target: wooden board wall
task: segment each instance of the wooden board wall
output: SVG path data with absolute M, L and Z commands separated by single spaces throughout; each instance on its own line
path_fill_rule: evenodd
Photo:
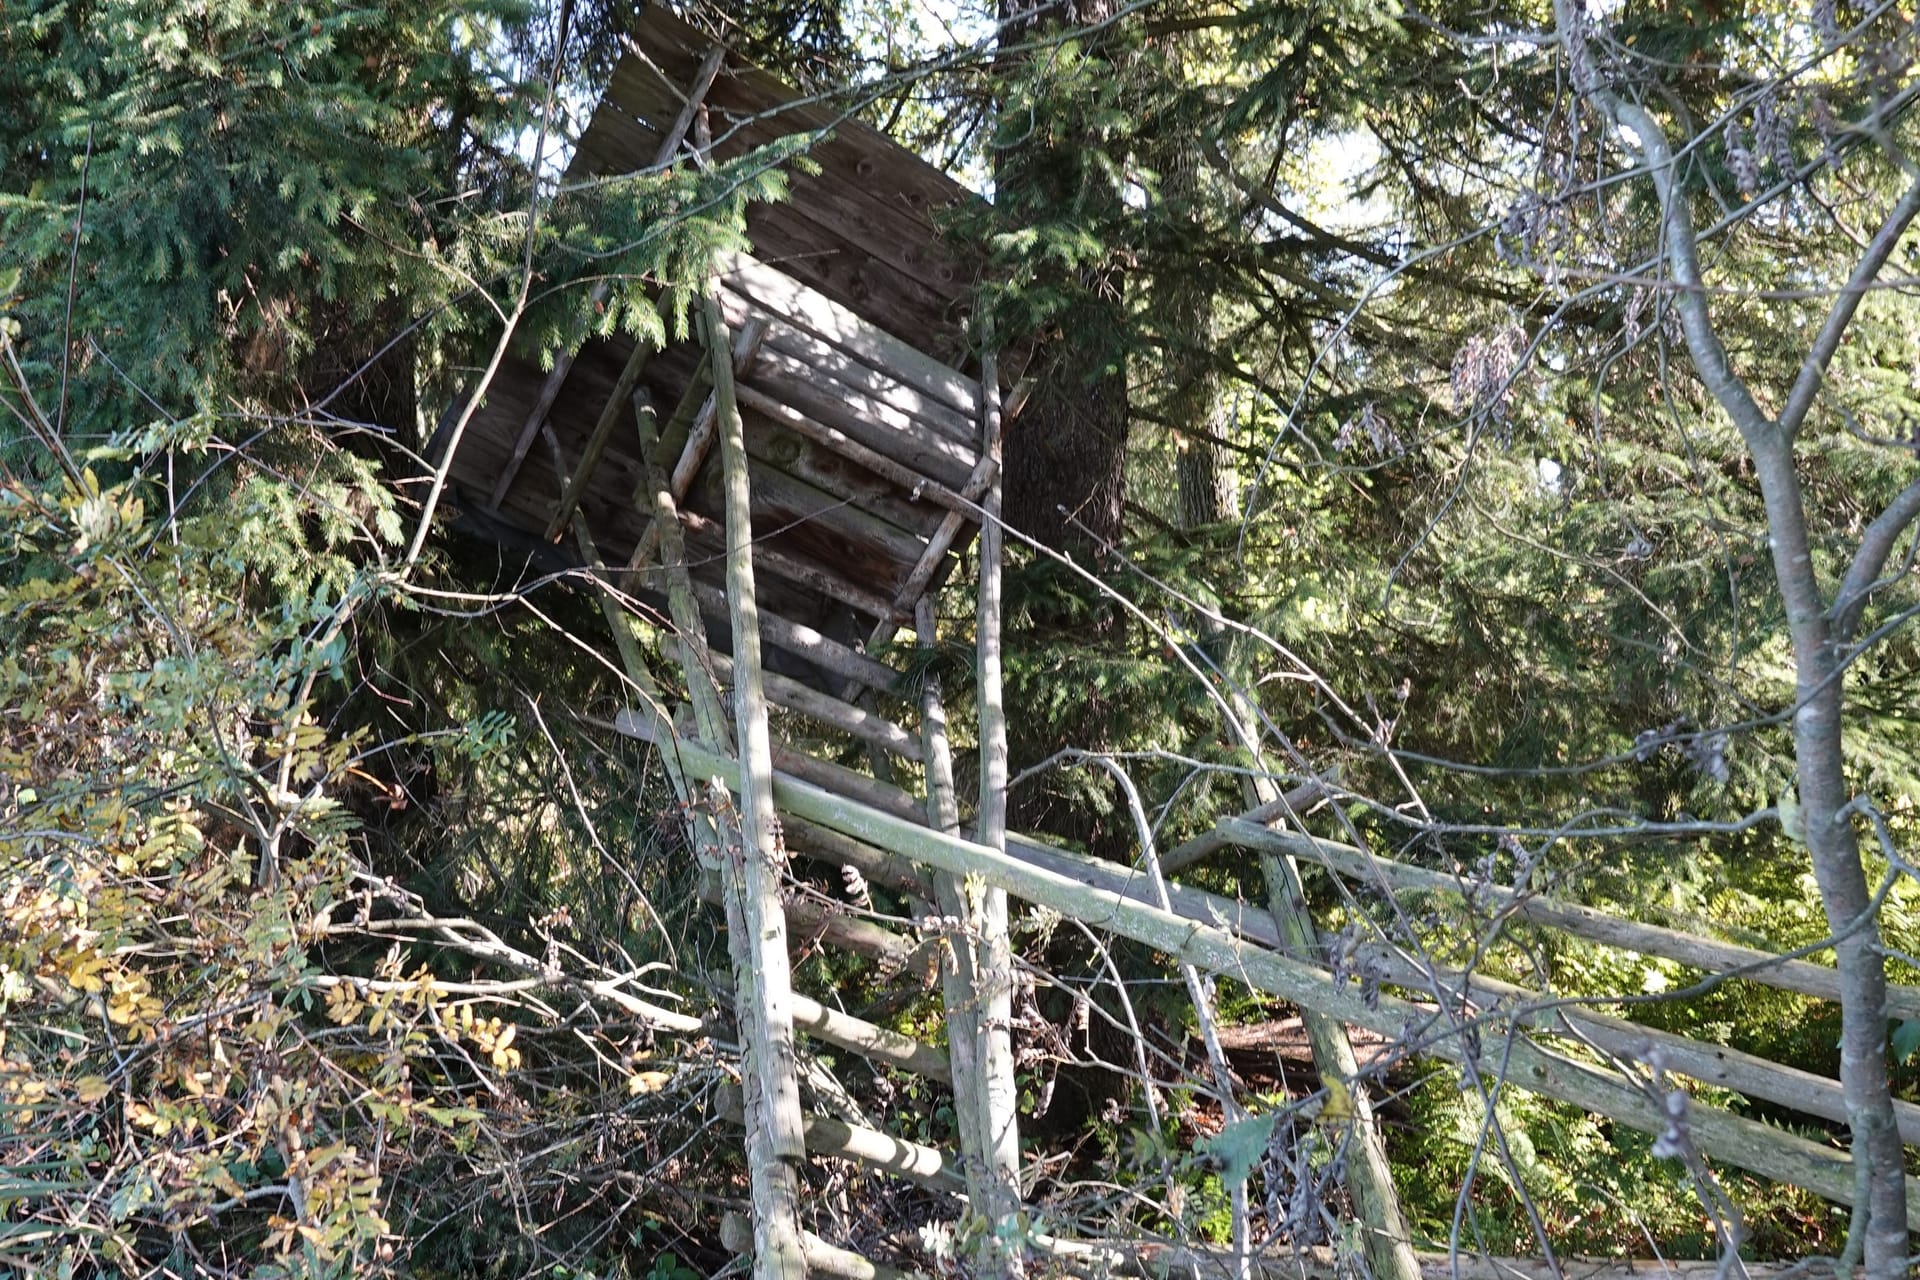
M 788 166 L 789 201 L 754 206 L 747 219 L 755 256 L 821 292 L 907 344 L 952 363 L 964 359 L 966 327 L 978 270 L 942 242 L 937 225 L 957 207 L 979 198 L 833 103 L 797 101 L 804 95 L 730 52 L 705 99 L 716 156 L 727 159 L 791 134 L 832 129 L 808 154 L 822 171 L 808 175 Z M 651 4 L 635 23 L 631 49 L 620 61 L 574 157 L 571 171 L 578 176 L 630 172 L 650 164 L 712 40 Z

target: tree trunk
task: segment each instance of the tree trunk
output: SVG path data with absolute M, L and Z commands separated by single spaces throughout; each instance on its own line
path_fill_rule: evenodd
M 1044 284 L 1061 289 L 1071 298 L 1065 310 L 1035 339 L 1035 389 L 1007 438 L 1003 506 L 1008 524 L 1058 551 L 1081 552 L 1118 539 L 1123 529 L 1124 467 L 1128 417 L 1125 359 L 1121 338 L 1126 326 L 1123 273 L 1108 262 Z M 1096 236 L 1104 233 L 1100 224 L 1118 213 L 1111 196 L 1095 193 L 1103 179 L 1091 175 L 1088 157 L 1101 143 L 1070 128 L 1034 129 L 1024 117 L 1008 121 L 1004 133 L 1014 143 L 997 152 L 996 199 L 1005 213 L 1022 225 L 1039 227 L 1077 219 Z M 1112 18 L 1117 0 L 1073 0 L 1041 9 L 1014 0 L 1000 0 L 1001 46 L 1008 49 L 1047 31 L 1085 27 Z

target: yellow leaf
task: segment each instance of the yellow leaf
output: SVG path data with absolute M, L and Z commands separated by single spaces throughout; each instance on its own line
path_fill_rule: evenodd
M 635 1095 L 657 1092 L 667 1087 L 672 1082 L 672 1073 L 654 1070 L 636 1072 L 630 1076 L 628 1083 L 629 1093 Z
M 75 1095 L 81 1103 L 91 1105 L 100 1101 L 108 1095 L 110 1088 L 104 1078 L 97 1076 L 85 1076 L 75 1082 Z
M 1344 1126 L 1352 1122 L 1356 1117 L 1354 1099 L 1347 1085 L 1336 1077 L 1329 1076 L 1322 1078 L 1326 1099 L 1317 1118 L 1318 1122 L 1329 1127 Z

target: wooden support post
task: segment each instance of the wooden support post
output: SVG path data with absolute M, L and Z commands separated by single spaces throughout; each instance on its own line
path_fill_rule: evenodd
M 944 516 L 941 524 L 929 538 L 926 548 L 896 595 L 895 605 L 902 610 L 911 609 L 924 594 L 945 555 L 970 517 L 970 513 L 952 509 Z M 997 454 L 989 453 L 982 457 L 960 494 L 968 505 L 980 500 L 997 478 L 999 460 Z
M 1443 1011 L 1385 993 L 1370 1001 L 1354 984 L 1335 982 L 1328 972 L 1214 926 L 1028 863 L 984 845 L 929 830 L 914 819 L 883 813 L 798 780 L 778 780 L 775 797 L 782 809 L 942 871 L 991 879 L 1012 893 L 1077 920 L 1135 940 L 1173 959 L 1233 977 L 1252 988 L 1396 1039 L 1413 1051 L 1502 1073 L 1506 1084 L 1570 1103 L 1644 1132 L 1662 1133 L 1672 1124 L 1665 1105 L 1637 1080 L 1550 1052 L 1524 1034 L 1466 1036 Z M 1855 1192 L 1853 1162 L 1844 1152 L 1695 1100 L 1688 1106 L 1688 1129 L 1701 1154 L 1813 1192 L 1839 1204 L 1852 1204 Z M 690 744 L 681 745 L 690 770 L 738 784 L 734 761 Z M 1920 1229 L 1920 1187 L 1911 1187 L 1908 1200 L 1909 1227 Z
M 782 863 L 772 789 L 772 753 L 762 675 L 758 613 L 755 595 L 750 485 L 743 429 L 734 397 L 730 335 L 716 303 L 709 297 L 705 304 L 726 505 L 726 566 L 735 671 L 735 719 L 740 755 L 741 848 L 737 883 L 727 886 L 738 897 L 751 955 L 751 972 L 735 974 L 743 1005 L 751 1005 L 745 1072 L 757 1280 L 803 1280 L 806 1271 L 797 1218 L 798 1180 L 790 1161 L 804 1158 L 791 1006 L 790 962 L 781 896 Z
M 1345 1026 L 1336 1017 L 1302 1006 L 1301 1014 L 1315 1066 L 1323 1080 L 1337 1080 L 1347 1087 L 1352 1098 L 1351 1138 L 1347 1145 L 1346 1182 L 1364 1233 L 1363 1246 L 1377 1280 L 1420 1280 L 1419 1268 L 1366 1084 L 1359 1077 L 1359 1067 Z M 1319 939 L 1308 908 L 1296 862 L 1269 849 L 1259 854 L 1269 907 L 1286 952 L 1315 963 L 1321 958 Z M 1266 772 L 1253 717 L 1237 695 L 1230 700 L 1232 732 L 1254 767 L 1245 779 L 1249 797 L 1261 807 L 1291 814 L 1285 798 Z
M 679 453 L 665 485 L 676 505 L 684 500 L 711 447 L 715 428 L 714 399 L 705 393 L 711 378 L 711 364 L 701 364 L 657 441 L 647 447 L 647 465 L 666 466 L 666 454 Z M 737 377 L 750 367 L 768 329 L 756 320 L 743 328 L 733 347 L 733 367 Z M 637 572 L 652 555 L 663 533 L 656 519 L 647 526 L 628 560 L 627 573 Z M 679 441 L 680 432 L 685 432 L 684 445 Z
M 987 1220 L 979 1269 L 988 1276 L 1024 1274 L 1023 1244 L 1013 1235 L 1020 1205 L 1018 1103 L 1011 1039 L 1013 977 L 1006 888 L 982 880 L 972 882 L 969 922 L 978 929 L 976 976 L 981 1006 L 981 1068 L 984 1084 L 988 1199 L 976 1206 Z M 980 769 L 980 787 L 976 824 L 978 842 L 1004 853 L 1009 773 L 1001 659 L 1002 555 L 1003 537 L 999 522 L 1000 494 L 1001 417 L 996 354 L 990 350 L 982 358 L 981 402 L 982 458 L 995 460 L 983 501 L 976 631 Z
M 538 431 L 544 423 L 563 386 L 578 353 L 578 348 L 556 352 L 553 366 L 544 380 L 534 406 L 515 440 L 509 460 L 497 480 L 488 502 L 489 509 L 497 511 L 511 487 Z M 674 125 L 669 129 L 655 155 L 652 167 L 660 168 L 671 162 L 683 141 L 698 105 L 707 93 L 724 58 L 725 50 L 716 45 L 703 61 L 689 90 L 685 105 Z M 611 291 L 610 282 L 603 280 L 594 286 L 589 303 L 596 309 L 604 303 Z
M 932 878 L 939 914 L 945 918 L 948 955 L 940 973 L 959 1141 L 969 1196 L 977 1206 L 992 1201 L 992 1148 L 986 1121 L 989 1102 L 983 1067 L 982 1002 L 977 970 L 977 933 L 971 925 L 968 898 L 962 878 L 936 871 Z M 926 820 L 931 829 L 957 835 L 959 815 L 944 708 L 938 679 L 930 670 L 922 680 L 922 725 L 926 771 Z M 918 646 L 929 651 L 936 646 L 936 619 L 931 600 L 919 600 L 915 618 Z
M 834 1246 L 810 1232 L 802 1231 L 801 1236 L 802 1251 L 809 1271 L 841 1280 L 905 1280 L 909 1273 L 874 1263 L 862 1255 Z M 720 1235 L 723 1246 L 736 1254 L 750 1253 L 753 1247 L 751 1219 L 733 1211 L 722 1215 Z
M 617 422 L 627 410 L 628 402 L 653 350 L 646 342 L 638 342 L 619 375 L 612 393 L 603 407 L 574 471 L 563 487 L 558 506 L 544 534 L 548 543 L 557 541 L 581 499 Z

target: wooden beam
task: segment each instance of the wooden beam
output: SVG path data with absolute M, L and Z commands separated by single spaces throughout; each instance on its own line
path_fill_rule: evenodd
M 1273 830 L 1229 818 L 1219 827 L 1241 845 L 1285 851 L 1371 885 L 1392 889 L 1433 891 L 1463 898 L 1471 888 L 1482 908 L 1562 930 L 1588 940 L 1635 953 L 1661 957 L 1711 974 L 1740 970 L 1739 978 L 1836 1002 L 1841 997 L 1837 970 L 1802 960 L 1784 960 L 1768 952 L 1709 939 L 1614 916 L 1586 906 L 1561 902 L 1541 895 L 1516 893 L 1502 886 L 1473 886 L 1451 875 L 1382 858 L 1348 845 Z M 1920 988 L 1889 983 L 1887 994 L 1888 1016 L 1908 1019 L 1920 1017 Z
M 917 763 L 924 759 L 921 742 L 900 726 L 876 714 L 773 672 L 763 672 L 763 679 L 768 700 L 777 706 L 794 711 L 827 726 L 876 745 Z M 731 684 L 734 670 L 732 658 L 716 653 L 713 658 L 716 673 L 724 684 Z
M 768 613 L 763 610 L 760 615 L 763 638 L 824 669 L 878 691 L 892 693 L 902 673 L 823 634 L 813 627 Z M 691 584 L 692 595 L 701 608 L 716 617 L 725 617 L 727 609 L 725 593 L 718 588 L 696 581 Z
M 819 1115 L 807 1114 L 802 1122 L 807 1154 L 850 1159 L 938 1191 L 962 1195 L 966 1189 L 965 1180 L 950 1159 L 933 1147 Z M 743 1110 L 738 1086 L 723 1083 L 716 1091 L 716 1109 L 723 1118 L 740 1124 Z
M 793 944 L 814 942 L 874 961 L 884 973 L 910 976 L 924 991 L 932 985 L 939 962 L 939 947 L 926 942 L 918 942 L 900 933 L 853 914 L 829 902 L 798 895 L 782 900 L 788 937 Z M 725 907 L 724 888 L 717 875 L 702 875 L 697 895 L 710 905 Z
M 981 459 L 959 494 L 966 504 L 949 511 L 939 527 L 929 539 L 919 559 L 896 595 L 895 604 L 898 609 L 912 609 L 925 593 L 944 557 L 967 522 L 974 519 L 973 506 L 991 487 L 998 476 L 999 458 L 990 453 Z
M 769 360 L 752 377 L 757 389 L 815 422 L 823 424 L 877 453 L 908 465 L 916 476 L 955 489 L 963 485 L 978 460 L 977 449 L 939 433 L 890 406 L 793 368 L 777 367 Z
M 909 491 L 914 495 L 958 512 L 970 511 L 970 505 L 952 490 L 936 481 L 910 463 L 884 454 L 852 438 L 837 428 L 818 421 L 781 399 L 753 386 L 739 386 L 740 403 Z
M 783 828 L 787 846 L 791 852 L 815 861 L 842 867 L 850 867 L 866 879 L 922 902 L 933 901 L 932 882 L 927 872 L 902 858 L 814 824 L 787 815 L 783 817 Z
M 775 798 L 783 809 L 940 870 L 990 879 L 1022 898 L 1144 944 L 1172 958 L 1233 978 L 1266 993 L 1397 1039 L 1405 1037 L 1409 1050 L 1469 1065 L 1483 1077 L 1552 1097 L 1648 1133 L 1664 1133 L 1671 1122 L 1662 1100 L 1650 1095 L 1642 1083 L 1542 1049 L 1525 1036 L 1463 1035 L 1442 1011 L 1383 994 L 1369 1000 L 1359 989 L 1316 967 L 1237 938 L 1226 931 L 1033 867 L 998 850 L 924 828 L 915 822 L 867 808 L 802 781 L 776 781 Z M 1846 1154 L 1721 1109 L 1691 1102 L 1686 1113 L 1691 1140 L 1701 1153 L 1779 1182 L 1801 1187 L 1838 1204 L 1853 1203 L 1854 1166 Z M 731 761 L 684 742 L 679 748 L 692 767 L 734 783 L 738 777 Z M 1911 1187 L 1908 1200 L 1909 1226 L 1920 1230 L 1920 1187 Z
M 948 1062 L 938 1049 L 837 1010 L 830 1009 L 795 991 L 792 998 L 794 1026 L 805 1034 L 873 1061 L 905 1071 L 945 1082 L 950 1081 Z
M 725 46 L 715 44 L 704 56 L 685 95 L 680 111 L 665 132 L 654 160 L 654 168 L 663 167 L 672 161 L 694 120 L 700 105 L 706 97 L 726 57 Z
M 765 310 L 799 326 L 825 342 L 958 411 L 965 419 L 975 419 L 980 411 L 980 383 L 862 319 L 857 313 L 745 253 L 722 254 L 717 263 L 721 282 Z
M 726 569 L 735 674 L 734 717 L 739 756 L 740 856 L 723 864 L 727 894 L 737 902 L 751 972 L 735 971 L 747 1051 L 743 1067 L 757 1280 L 800 1280 L 806 1274 L 798 1230 L 798 1178 L 792 1163 L 805 1157 L 791 1006 L 792 987 L 777 818 L 772 793 L 772 758 L 760 651 L 749 480 L 742 428 L 734 400 L 730 335 L 712 299 L 706 301 L 709 355 L 712 359 L 716 423 L 724 475 Z
M 544 535 L 546 542 L 556 542 L 567 526 L 600 460 L 617 421 L 629 409 L 629 400 L 652 352 L 652 348 L 644 342 L 638 342 L 621 371 L 611 394 L 602 409 L 571 476 L 563 486 L 558 505 Z
M 498 511 L 514 481 L 534 440 L 562 389 L 578 353 L 578 348 L 556 351 L 553 365 L 543 380 L 533 408 L 515 438 L 509 458 L 496 480 L 487 504 L 490 510 Z M 611 291 L 610 282 L 602 280 L 595 285 L 590 295 L 589 305 L 597 310 L 603 304 Z
M 1624 1061 L 1643 1061 L 1656 1052 L 1666 1071 L 1842 1125 L 1850 1123 L 1843 1087 L 1836 1080 L 1773 1062 L 1739 1050 L 1647 1027 L 1580 1007 L 1571 996 L 1559 999 L 1490 977 L 1415 963 L 1396 948 L 1370 943 L 1359 949 L 1358 958 L 1386 982 L 1419 993 L 1431 993 L 1436 979 L 1449 992 L 1473 994 L 1484 1008 L 1512 1011 L 1530 1027 L 1572 1039 Z M 1896 1099 L 1893 1104 L 1902 1142 L 1920 1147 L 1920 1105 Z M 1538 1012 L 1519 1013 L 1531 1004 Z
M 713 399 L 705 393 L 711 377 L 711 364 L 702 361 L 650 454 L 675 447 L 676 425 L 687 414 L 687 436 L 665 484 L 676 505 L 684 501 L 714 439 L 715 421 Z M 767 330 L 765 325 L 750 324 L 742 329 L 733 349 L 733 364 L 736 374 L 744 373 L 751 365 Z M 627 562 L 626 573 L 635 573 L 649 560 L 659 543 L 661 531 L 656 520 L 647 525 Z M 637 398 L 634 403 L 636 414 L 643 412 Z M 665 458 L 651 459 L 664 467 Z
M 1305 815 L 1309 808 L 1326 795 L 1333 778 L 1332 774 L 1327 779 L 1313 779 L 1299 785 L 1275 800 L 1255 807 L 1239 816 L 1243 820 L 1264 824 L 1279 819 L 1294 819 Z M 1236 844 L 1234 840 L 1216 827 L 1200 834 L 1162 855 L 1161 864 L 1164 873 L 1170 875 Z
M 756 564 L 779 576 L 808 587 L 838 601 L 851 605 L 877 618 L 892 616 L 896 612 L 891 599 L 855 585 L 820 567 L 761 545 L 752 549 L 752 556 Z M 724 546 L 724 531 L 720 524 L 691 511 L 681 510 L 677 513 L 679 523 L 683 529 Z

